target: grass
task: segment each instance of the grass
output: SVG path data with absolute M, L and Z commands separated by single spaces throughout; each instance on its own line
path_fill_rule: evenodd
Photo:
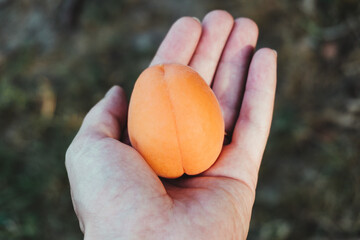
M 209 1 L 183 2 L 180 9 L 176 0 L 168 1 L 162 5 L 157 1 L 108 1 L 100 2 L 93 0 L 84 1 L 83 9 L 74 15 L 78 25 L 60 25 L 63 8 L 59 0 L 55 4 L 33 1 L 11 2 L 0 7 L 0 21 L 7 23 L 0 31 L 0 152 L 0 239 L 78 239 L 82 238 L 71 203 L 68 182 L 64 166 L 64 155 L 67 147 L 76 133 L 86 112 L 101 98 L 108 88 L 115 84 L 123 86 L 129 97 L 137 75 L 146 67 L 167 30 L 174 20 L 184 14 L 202 18 L 207 11 L 216 8 L 228 9 L 234 16 L 251 17 L 258 23 L 260 30 L 259 46 L 267 46 L 277 49 L 279 57 L 278 84 L 276 107 L 271 135 L 262 165 L 249 239 L 348 239 L 360 236 L 360 195 L 359 158 L 360 154 L 359 125 L 360 72 L 359 23 L 360 4 L 356 0 L 270 1 Z

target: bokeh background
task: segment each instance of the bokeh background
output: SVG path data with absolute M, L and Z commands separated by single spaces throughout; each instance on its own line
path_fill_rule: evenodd
M 360 2 L 356 0 L 206 0 L 190 1 L 166 0 L 0 0 L 0 239 L 81 239 L 82 235 L 72 208 L 67 177 L 64 166 L 65 151 L 79 127 L 85 114 L 104 94 L 111 86 L 117 84 L 124 87 L 129 96 L 137 76 L 148 64 L 169 27 L 178 18 L 185 15 L 201 18 L 209 11 L 218 8 L 228 10 L 235 17 L 243 16 L 253 18 L 259 26 L 260 32 L 258 47 L 266 46 L 276 49 L 279 57 L 278 84 L 275 114 L 270 138 L 261 169 L 256 203 L 254 207 L 249 239 L 360 239 Z

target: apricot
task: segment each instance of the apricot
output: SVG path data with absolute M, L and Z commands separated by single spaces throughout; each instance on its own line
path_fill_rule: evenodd
M 197 72 L 188 66 L 177 64 L 165 64 L 150 67 L 144 70 L 136 81 L 130 100 L 128 120 L 128 132 L 132 146 L 140 153 L 157 175 L 167 178 L 177 178 L 184 174 L 195 175 L 207 170 L 217 159 L 222 148 L 224 136 L 224 122 L 219 104 L 211 89 Z

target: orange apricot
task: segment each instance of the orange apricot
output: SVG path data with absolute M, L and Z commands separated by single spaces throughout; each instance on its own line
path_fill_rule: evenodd
M 224 122 L 219 104 L 211 89 L 198 73 L 188 66 L 177 64 L 165 64 L 150 67 L 143 71 L 136 82 L 130 100 L 128 120 L 128 130 L 131 144 L 144 158 L 150 166 L 159 176 L 167 178 L 177 178 L 184 174 L 195 175 L 207 170 L 216 160 L 222 148 L 224 136 Z

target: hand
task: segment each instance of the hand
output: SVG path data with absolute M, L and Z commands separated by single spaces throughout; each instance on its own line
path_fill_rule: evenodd
M 80 130 L 67 151 L 66 158 L 66 166 L 70 181 L 73 204 L 86 239 L 245 239 L 248 232 L 252 208 L 254 201 L 259 167 L 267 140 L 271 123 L 276 81 L 276 53 L 270 49 L 260 49 L 253 56 L 253 51 L 257 41 L 258 31 L 256 24 L 251 20 L 243 18 L 234 20 L 229 14 L 223 11 L 213 11 L 206 15 L 202 24 L 192 17 L 183 17 L 173 24 L 150 65 L 173 62 L 190 65 L 211 85 L 222 109 L 226 127 L 227 140 L 217 161 L 211 168 L 198 176 L 181 178 L 173 180 L 159 179 L 136 150 L 120 141 L 127 117 L 127 103 L 122 89 L 114 86 L 99 103 L 94 106 L 85 118 Z

